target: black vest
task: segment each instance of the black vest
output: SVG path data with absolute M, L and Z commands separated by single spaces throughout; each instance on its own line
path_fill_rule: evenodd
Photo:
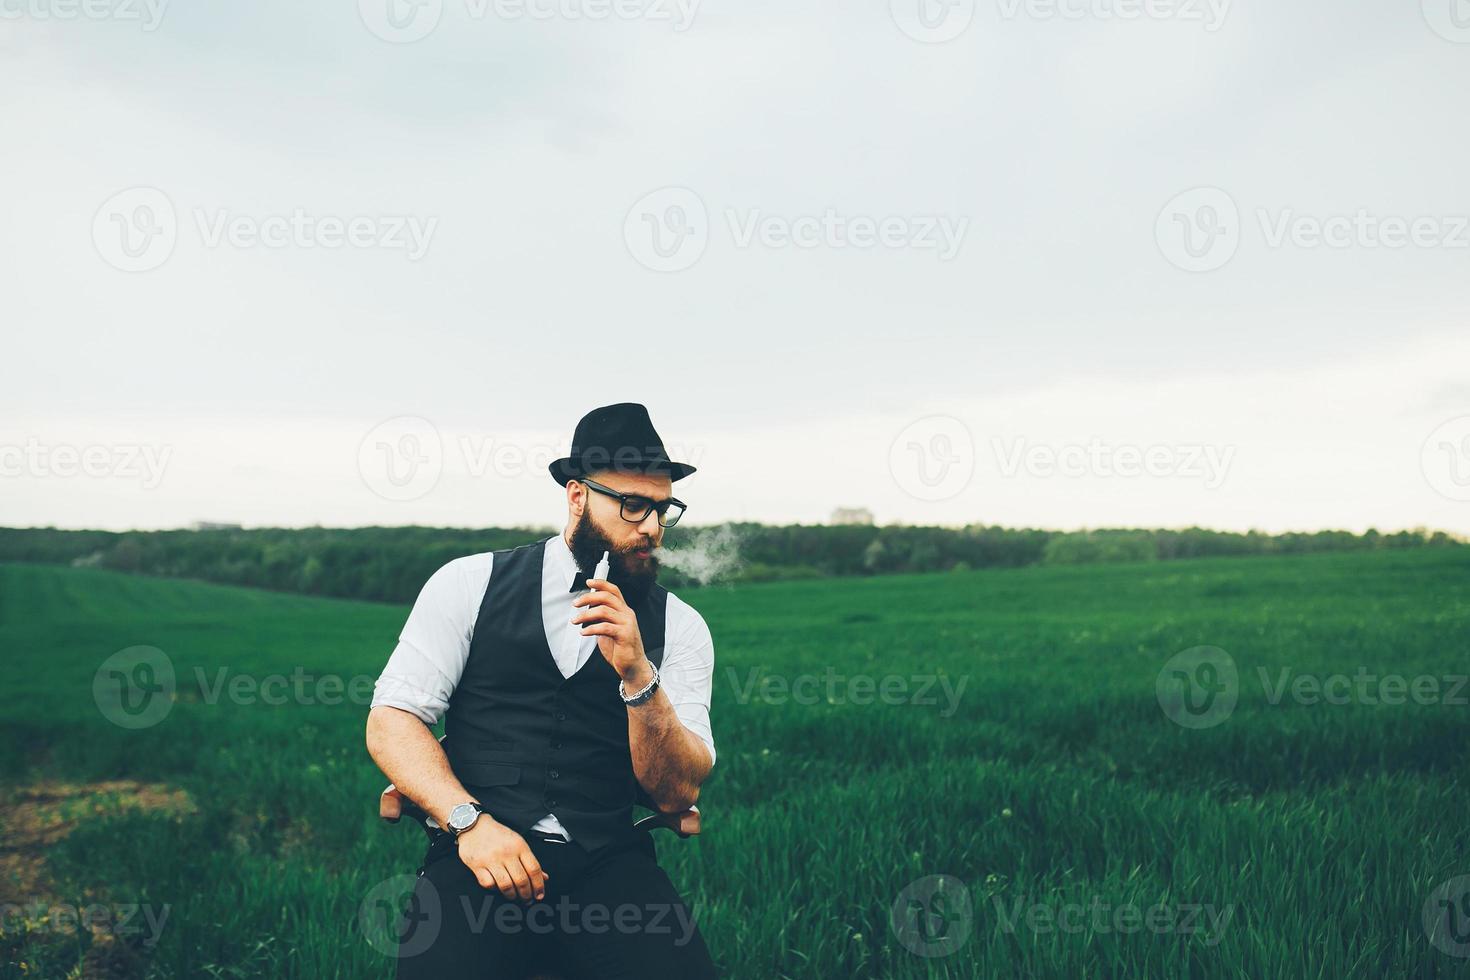
M 564 679 L 547 644 L 542 615 L 542 576 L 545 541 L 494 552 L 490 579 L 478 613 L 464 670 L 448 702 L 445 747 L 453 772 L 496 820 L 524 835 L 549 811 L 587 851 L 632 837 L 632 810 L 638 789 L 630 754 L 627 710 L 618 693 L 619 675 L 596 648 L 573 676 Z M 647 658 L 655 665 L 662 665 L 667 591 L 656 583 L 635 610 Z

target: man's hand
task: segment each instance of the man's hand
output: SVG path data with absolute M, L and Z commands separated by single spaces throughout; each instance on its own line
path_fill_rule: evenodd
M 472 827 L 460 834 L 457 844 L 459 858 L 475 875 L 481 886 L 487 889 L 496 888 L 507 900 L 518 900 L 525 904 L 544 898 L 546 880 L 550 876 L 542 868 L 524 839 L 513 830 L 495 821 L 487 814 L 482 814 Z
M 592 578 L 587 580 L 589 586 L 596 591 L 584 593 L 573 600 L 573 607 L 586 607 L 572 616 L 571 623 L 582 624 L 581 636 L 596 635 L 599 651 L 624 680 L 631 683 L 634 678 L 650 676 L 636 615 L 627 604 L 619 588 L 608 580 Z

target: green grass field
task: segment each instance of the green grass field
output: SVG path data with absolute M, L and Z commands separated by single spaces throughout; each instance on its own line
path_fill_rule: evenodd
M 659 834 L 661 860 L 692 905 L 715 959 L 728 977 L 1428 977 L 1468 975 L 1469 902 L 1452 880 L 1470 873 L 1470 691 L 1456 684 L 1470 668 L 1470 548 L 1421 551 L 1046 568 L 756 585 L 685 593 L 711 623 L 718 655 L 712 715 L 720 759 L 701 797 L 705 832 L 690 842 Z M 0 644 L 5 660 L 0 774 L 9 800 L 30 786 L 128 779 L 187 792 L 192 810 L 130 806 L 101 794 L 57 817 L 73 830 L 45 846 L 46 895 L 4 889 L 6 902 L 137 905 L 168 915 L 151 947 L 125 929 L 107 958 L 116 973 L 169 977 L 391 977 L 393 964 L 364 937 L 358 910 L 377 884 L 417 868 L 420 834 L 378 822 L 375 799 L 384 781 L 362 748 L 366 701 L 324 704 L 316 692 L 270 705 L 249 693 L 272 675 L 374 679 L 391 649 L 407 609 L 64 568 L 0 564 Z M 167 716 L 131 730 L 108 721 L 94 696 L 94 678 L 106 657 L 139 644 L 164 651 L 178 678 Z M 1167 718 L 1155 685 L 1172 655 L 1201 645 L 1224 649 L 1238 669 L 1235 709 L 1211 728 L 1188 728 Z M 9 912 L 4 923 L 4 976 L 60 976 L 90 956 L 91 933 Z M 1291 694 L 1291 684 L 1368 674 L 1340 705 Z M 1423 911 L 1448 900 L 1453 934 L 1430 939 Z M 1421 685 L 1400 704 L 1381 703 L 1401 692 L 1387 674 Z M 213 697 L 218 681 L 240 677 L 244 695 Z

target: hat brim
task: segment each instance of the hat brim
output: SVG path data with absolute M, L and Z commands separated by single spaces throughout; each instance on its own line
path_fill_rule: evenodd
M 637 472 L 654 473 L 666 473 L 672 481 L 677 481 L 695 472 L 697 467 L 686 463 L 659 460 L 622 468 Z M 579 460 L 573 457 L 563 457 L 549 464 L 548 471 L 559 485 L 564 486 L 572 479 L 580 479 L 584 474 L 584 469 Z M 620 469 L 615 465 L 606 465 L 597 468 L 602 469 Z

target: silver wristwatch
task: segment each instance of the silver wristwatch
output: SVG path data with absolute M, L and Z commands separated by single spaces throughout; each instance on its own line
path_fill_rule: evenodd
M 619 694 L 625 704 L 629 706 L 641 705 L 652 698 L 660 685 L 660 674 L 658 666 L 650 662 L 653 672 L 653 676 L 647 685 L 635 694 L 629 697 L 621 680 L 618 687 Z
M 448 818 L 449 830 L 456 839 L 475 824 L 481 814 L 488 812 L 478 802 L 467 802 L 455 806 L 450 812 Z

